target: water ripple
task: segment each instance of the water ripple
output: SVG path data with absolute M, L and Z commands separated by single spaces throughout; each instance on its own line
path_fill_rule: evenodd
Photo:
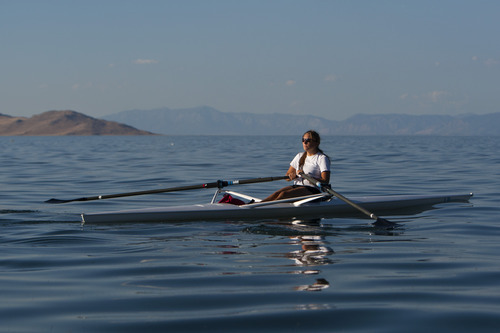
M 273 176 L 285 172 L 291 157 L 302 148 L 296 137 L 235 137 L 159 136 L 147 138 L 129 137 L 0 138 L 0 182 L 2 186 L 0 214 L 0 271 L 0 332 L 64 331 L 81 332 L 201 332 L 419 332 L 423 331 L 496 332 L 500 326 L 498 246 L 500 183 L 499 157 L 491 152 L 500 147 L 500 138 L 370 137 L 324 137 L 322 147 L 333 159 L 333 187 L 345 196 L 358 195 L 439 193 L 445 192 L 476 193 L 471 203 L 444 204 L 427 211 L 405 211 L 389 216 L 399 226 L 393 230 L 374 228 L 365 216 L 307 221 L 204 222 L 81 226 L 78 215 L 82 212 L 206 202 L 211 199 L 213 192 L 205 190 L 50 206 L 43 202 L 51 197 L 73 198 L 210 182 L 215 180 Z M 276 182 L 239 186 L 238 190 L 263 197 L 284 184 Z

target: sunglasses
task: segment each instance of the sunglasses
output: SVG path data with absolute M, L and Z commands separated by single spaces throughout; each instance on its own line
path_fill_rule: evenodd
M 312 142 L 315 140 L 308 138 L 302 138 L 302 142 L 307 144 L 308 143 Z

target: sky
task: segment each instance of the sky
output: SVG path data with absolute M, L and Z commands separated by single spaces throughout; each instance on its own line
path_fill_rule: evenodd
M 500 111 L 500 1 L 472 0 L 369 0 L 302 0 L 256 0 L 246 1 L 224 0 L 63 0 L 0 0 L 0 114 L 27 117 L 51 110 L 72 110 L 96 117 L 133 109 L 182 108 L 209 106 L 224 112 L 279 113 L 320 116 L 332 120 L 343 120 L 358 113 L 377 114 L 381 113 L 458 115 L 469 113 L 482 114 Z

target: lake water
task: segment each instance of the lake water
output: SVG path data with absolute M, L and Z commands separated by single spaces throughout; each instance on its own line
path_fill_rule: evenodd
M 155 136 L 151 137 L 0 137 L 0 332 L 426 332 L 497 332 L 500 328 L 500 207 L 500 137 L 324 137 L 321 147 L 332 159 L 334 189 L 345 195 L 475 193 L 470 203 L 448 203 L 424 212 L 385 217 L 400 224 L 395 230 L 378 230 L 365 218 L 326 219 L 317 224 L 307 225 L 258 221 L 113 224 L 81 226 L 79 213 L 186 203 L 204 203 L 211 200 L 214 191 L 208 189 L 56 205 L 43 203 L 52 197 L 63 199 L 199 184 L 216 181 L 283 175 L 292 157 L 301 149 L 300 137 Z M 233 186 L 232 189 L 263 197 L 288 183 L 279 182 Z

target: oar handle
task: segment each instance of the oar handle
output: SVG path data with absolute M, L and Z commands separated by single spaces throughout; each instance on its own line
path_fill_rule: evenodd
M 226 181 L 227 185 L 246 184 L 257 183 L 274 181 L 287 179 L 290 177 L 286 176 L 277 176 L 273 177 L 266 177 L 249 179 L 230 181 Z

